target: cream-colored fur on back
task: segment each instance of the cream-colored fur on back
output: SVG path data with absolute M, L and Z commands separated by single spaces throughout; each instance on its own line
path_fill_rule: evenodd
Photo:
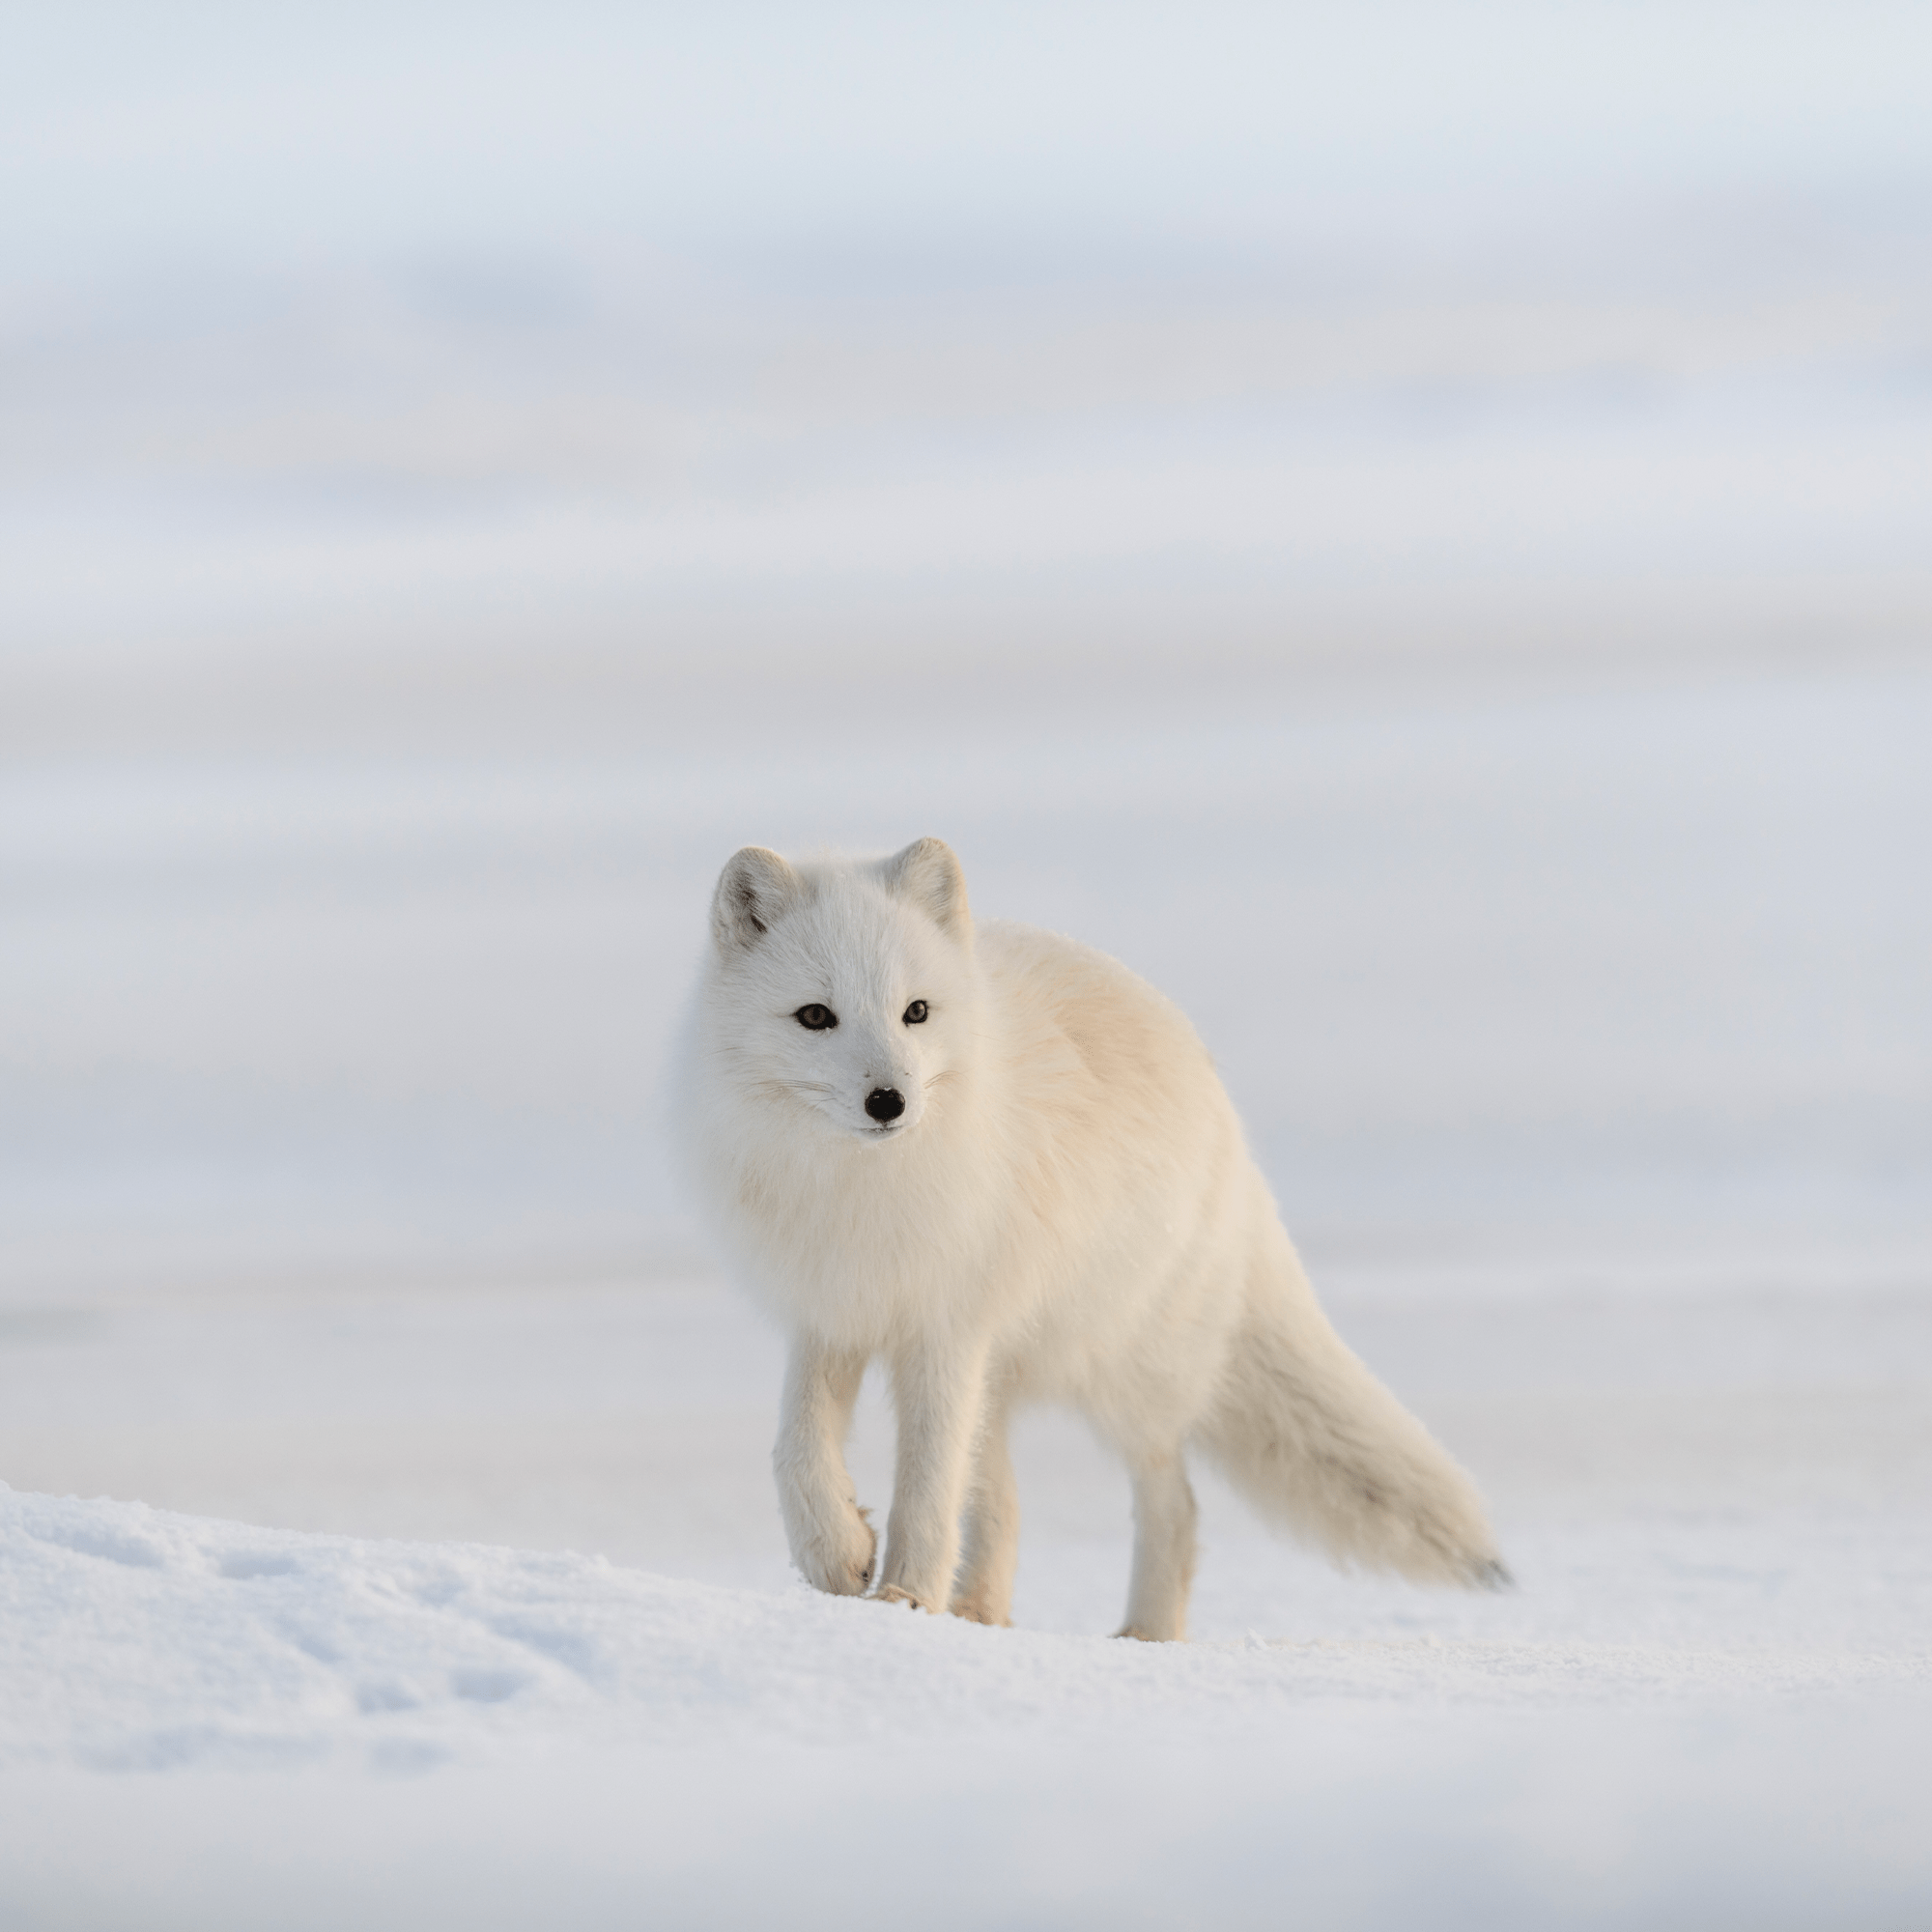
M 1014 1404 L 1046 1401 L 1077 1407 L 1124 1459 L 1133 1482 L 1137 1537 L 1124 1634 L 1180 1637 L 1194 1554 L 1194 1506 L 1182 1457 L 1190 1443 L 1209 1455 L 1260 1510 L 1345 1562 L 1389 1568 L 1419 1580 L 1493 1585 L 1506 1580 L 1478 1496 L 1463 1472 L 1340 1341 L 1321 1313 L 1206 1050 L 1177 1008 L 1117 962 L 1063 937 L 1010 923 L 973 923 L 956 859 L 939 839 L 922 839 L 887 861 L 799 864 L 749 847 L 726 866 L 713 902 L 712 946 L 682 1055 L 675 1114 L 696 1186 L 743 1280 L 785 1321 L 793 1339 L 775 1469 L 794 1561 L 814 1585 L 1008 1622 L 1019 1522 L 1005 1433 Z M 888 1367 L 899 1425 L 895 1484 L 883 1564 L 844 1465 L 843 1445 L 864 1368 L 876 1358 Z

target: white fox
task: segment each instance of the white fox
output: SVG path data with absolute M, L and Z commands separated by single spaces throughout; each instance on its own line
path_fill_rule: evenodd
M 873 1586 L 877 1542 L 843 1462 L 851 1413 L 868 1361 L 887 1364 L 898 1422 L 895 1483 L 876 1597 L 997 1625 L 1009 1623 L 1019 1522 L 1006 1427 L 1015 1404 L 1044 1400 L 1074 1406 L 1127 1463 L 1137 1534 L 1123 1636 L 1182 1638 L 1194 1562 L 1195 1510 L 1182 1452 L 1198 1444 L 1261 1510 L 1348 1562 L 1389 1568 L 1416 1579 L 1500 1587 L 1509 1580 L 1468 1478 L 1340 1341 L 1321 1313 L 1207 1052 L 1178 1009 L 1116 961 L 1059 936 L 1012 923 L 973 923 L 956 856 L 930 837 L 883 861 L 794 864 L 762 847 L 743 848 L 724 867 L 711 907 L 712 943 L 682 1060 L 679 1111 L 695 1182 L 740 1274 L 788 1323 L 792 1342 L 774 1469 L 793 1560 L 816 1588 L 855 1596 Z

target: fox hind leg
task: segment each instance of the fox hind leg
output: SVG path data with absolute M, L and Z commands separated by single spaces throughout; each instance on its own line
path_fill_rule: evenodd
M 1188 1601 L 1195 1564 L 1197 1510 L 1181 1455 L 1178 1448 L 1160 1459 L 1135 1466 L 1132 1471 L 1135 1541 L 1126 1622 L 1117 1635 L 1151 1641 L 1178 1641 L 1184 1637 Z
M 963 1557 L 950 1606 L 952 1613 L 975 1622 L 1004 1627 L 1009 1625 L 1011 1599 L 1017 1561 L 1019 1523 L 1017 1490 L 1008 1446 L 1008 1409 L 998 1396 L 991 1394 L 978 1445 L 973 1485 L 967 1504 Z

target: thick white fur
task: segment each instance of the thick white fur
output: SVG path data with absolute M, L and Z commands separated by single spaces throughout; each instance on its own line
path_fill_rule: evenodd
M 1207 1053 L 1178 1009 L 1114 960 L 1054 934 L 1009 923 L 973 923 L 953 853 L 930 838 L 885 861 L 800 864 L 750 847 L 726 865 L 714 898 L 712 945 L 683 1055 L 677 1115 L 696 1184 L 741 1275 L 788 1325 L 793 1343 L 774 1468 L 794 1561 L 817 1588 L 856 1595 L 873 1585 L 876 1539 L 847 1474 L 842 1450 L 866 1365 L 886 1364 L 899 1422 L 895 1484 L 877 1595 L 1000 1625 L 1009 1621 L 1019 1520 L 1005 1428 L 1014 1404 L 1048 1400 L 1076 1406 L 1124 1460 L 1132 1477 L 1137 1534 L 1123 1635 L 1180 1638 L 1193 1566 L 1195 1509 L 1182 1452 L 1198 1445 L 1261 1510 L 1346 1562 L 1389 1568 L 1421 1581 L 1506 1582 L 1479 1499 L 1464 1474 L 1340 1341 L 1322 1315 Z M 884 1086 L 905 1096 L 904 1114 L 883 1127 L 866 1114 L 866 1095 Z M 793 1015 L 814 1002 L 838 1014 L 837 1027 L 810 1032 Z M 904 1020 L 915 999 L 928 1003 L 923 1024 Z

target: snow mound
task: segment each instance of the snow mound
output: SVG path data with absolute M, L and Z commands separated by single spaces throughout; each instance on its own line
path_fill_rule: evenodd
M 1308 1704 L 1337 1697 L 1536 1705 L 1675 1692 L 1932 1688 L 1932 1658 L 1762 1647 L 1737 1653 L 1549 1640 L 1264 1641 L 1166 1647 L 977 1626 L 865 1602 L 709 1586 L 615 1568 L 605 1559 L 460 1545 L 371 1541 L 256 1528 L 111 1502 L 0 1492 L 5 1610 L 14 1654 L 0 1690 L 8 1758 L 99 1769 L 362 1761 L 377 1769 L 493 1761 L 540 1741 L 598 1744 L 783 1741 L 810 1746 L 900 1738 L 1098 1738 L 1136 1727 L 1189 1741 L 1278 1736 Z
M 916 1902 L 925 1924 L 1279 1925 L 1286 1897 L 1321 1924 L 1656 1924 L 1694 1903 L 1743 1922 L 1907 1921 L 1932 1895 L 1922 1824 L 1932 1662 L 1912 1651 L 1713 1650 L 1520 1639 L 1151 1645 L 968 1625 L 867 1603 L 671 1580 L 573 1554 L 313 1535 L 0 1488 L 0 1787 L 14 1843 L 0 1863 L 0 1917 L 11 1927 L 567 1925 L 670 1925 L 844 1922 L 875 1885 Z

